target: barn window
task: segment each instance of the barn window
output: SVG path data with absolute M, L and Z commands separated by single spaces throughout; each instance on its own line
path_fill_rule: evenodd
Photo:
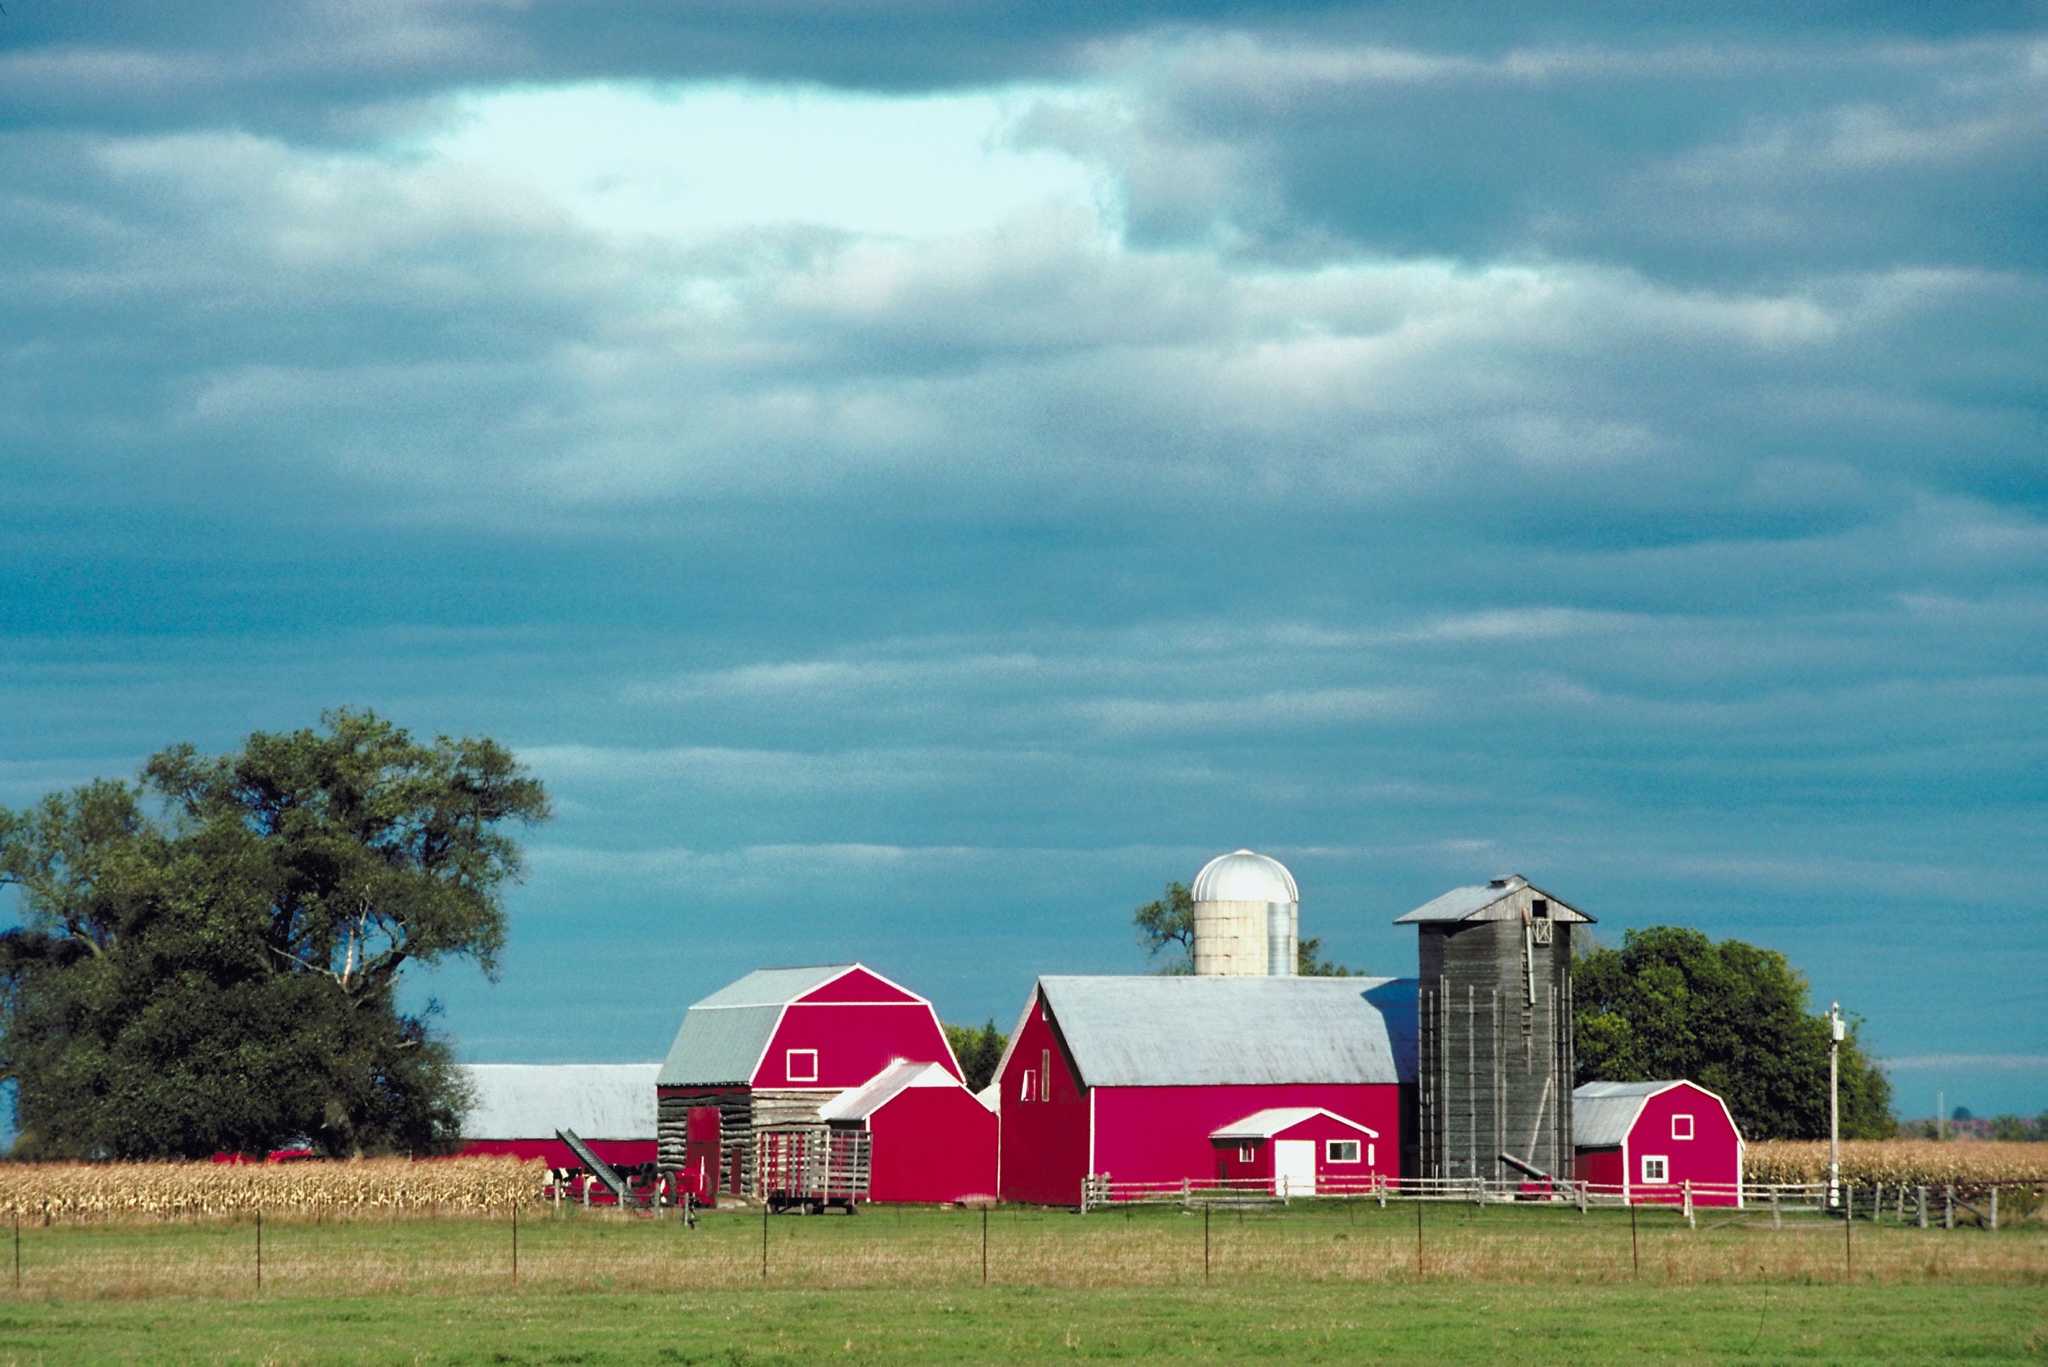
M 1019 1097 L 1020 1101 L 1029 1101 L 1033 1099 L 1035 1091 L 1035 1070 L 1027 1069 L 1023 1071 Z
M 1694 1117 L 1688 1113 L 1679 1113 L 1672 1116 L 1671 1139 L 1676 1140 L 1690 1140 L 1694 1138 Z
M 1240 1163 L 1248 1164 L 1254 1161 L 1254 1146 L 1249 1143 L 1241 1143 L 1237 1150 L 1237 1156 Z
M 814 1049 L 793 1049 L 786 1050 L 786 1077 L 789 1082 L 807 1082 L 816 1081 L 818 1077 L 818 1051 Z
M 1666 1156 L 1644 1155 L 1641 1159 L 1641 1182 L 1645 1184 L 1663 1184 L 1668 1182 L 1668 1160 Z
M 1047 1102 L 1050 1098 L 1050 1049 L 1043 1049 L 1041 1053 L 1041 1061 L 1038 1073 L 1039 1088 L 1038 1101 Z
M 1352 1139 L 1335 1140 L 1326 1140 L 1325 1161 L 1334 1164 L 1348 1164 L 1360 1162 L 1360 1141 Z

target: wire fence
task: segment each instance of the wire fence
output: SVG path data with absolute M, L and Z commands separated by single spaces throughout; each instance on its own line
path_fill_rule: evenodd
M 2048 1227 L 2036 1216 L 1990 1231 L 1985 1200 L 1957 1202 L 1954 1220 L 1901 1218 L 1896 1196 L 1855 1190 L 1833 1215 L 1813 1205 L 1695 1207 L 1638 1204 L 1510 1201 L 1380 1190 L 1370 1194 L 1255 1204 L 1220 1193 L 1187 1201 L 1122 1201 L 1081 1214 L 1033 1207 L 946 1209 L 867 1206 L 859 1215 L 772 1214 L 756 1209 L 706 1211 L 693 1227 L 671 1213 L 506 1208 L 500 1215 L 330 1220 L 257 1211 L 210 1218 L 16 1224 L 6 1288 L 16 1297 L 313 1296 L 375 1292 L 430 1294 L 522 1289 L 901 1288 L 1164 1286 L 1264 1282 L 1359 1283 L 1451 1279 L 1600 1283 L 1628 1277 L 1673 1284 L 1764 1281 L 2039 1282 L 2048 1277 Z M 1951 1234 L 1943 1226 L 1984 1228 L 1989 1238 Z

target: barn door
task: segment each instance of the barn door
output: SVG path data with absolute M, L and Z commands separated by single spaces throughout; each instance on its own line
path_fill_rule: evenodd
M 1311 1140 L 1276 1140 L 1274 1146 L 1274 1165 L 1276 1193 L 1282 1196 L 1311 1196 L 1315 1194 L 1316 1168 L 1315 1152 L 1316 1144 Z

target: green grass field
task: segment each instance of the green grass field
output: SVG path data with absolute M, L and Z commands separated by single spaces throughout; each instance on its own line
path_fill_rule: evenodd
M 2048 1359 L 2048 1229 L 1924 1231 L 1857 1224 L 1846 1250 L 1839 1222 L 1702 1221 L 1696 1231 L 1666 1212 L 1641 1218 L 1633 1251 L 1627 1213 L 1426 1207 L 1418 1276 L 1414 1209 L 1358 1203 L 1212 1215 L 1204 1280 L 1202 1215 L 1164 1208 L 1086 1216 L 1004 1208 L 988 1218 L 988 1286 L 983 1286 L 980 1213 L 871 1209 L 857 1218 L 782 1216 L 767 1222 L 767 1278 L 762 1277 L 763 1220 L 742 1212 L 707 1213 L 698 1229 L 610 1214 L 521 1219 L 515 1284 L 510 1220 L 265 1221 L 259 1290 L 254 1221 L 24 1227 L 20 1291 L 0 1264 L 0 1362 L 95 1360 L 316 1361 L 777 1361 L 809 1358 L 1003 1360 L 1079 1357 L 1335 1360 L 1363 1357 L 1602 1361 L 1723 1359 L 1852 1361 Z

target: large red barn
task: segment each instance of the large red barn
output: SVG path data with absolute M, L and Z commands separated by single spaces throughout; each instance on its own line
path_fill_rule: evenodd
M 961 1072 L 930 1002 L 859 963 L 758 970 L 691 1004 L 658 1075 L 660 1165 L 681 1172 L 683 1187 L 706 1199 L 718 1192 L 756 1196 L 754 1135 L 766 1129 L 819 1125 L 822 1104 L 903 1062 L 935 1063 L 956 1079 Z
M 1575 1178 L 1596 1187 L 1611 1188 L 1630 1201 L 1675 1202 L 1682 1200 L 1685 1182 L 1693 1183 L 1695 1204 L 1740 1206 L 1744 1142 L 1724 1101 L 1717 1094 L 1686 1080 L 1637 1082 L 1589 1082 L 1574 1091 Z
M 1105 1174 L 1114 1182 L 1208 1182 L 1219 1174 L 1213 1135 L 1273 1108 L 1314 1109 L 1374 1133 L 1371 1160 L 1359 1163 L 1358 1176 L 1399 1177 L 1407 1089 L 1414 1083 L 1415 981 L 1354 978 L 1181 976 L 1050 976 L 1039 979 L 998 1070 L 1000 1116 L 999 1193 L 1004 1200 L 1067 1205 L 1079 1203 L 1084 1176 Z

